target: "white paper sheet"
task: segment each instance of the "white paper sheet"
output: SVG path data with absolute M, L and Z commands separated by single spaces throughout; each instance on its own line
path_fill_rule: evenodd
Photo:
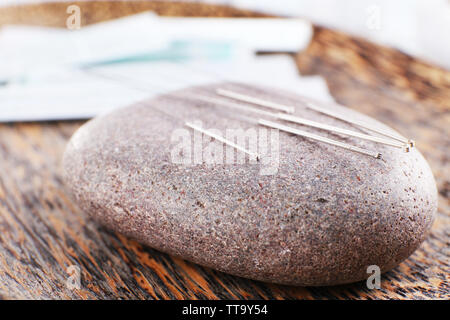
M 289 89 L 304 95 L 327 101 L 332 100 L 324 81 L 318 77 L 299 77 L 294 61 L 288 56 L 255 56 L 253 50 L 296 51 L 307 46 L 311 35 L 310 25 L 300 20 L 269 19 L 264 22 L 244 19 L 232 19 L 225 22 L 221 19 L 158 18 L 145 13 L 134 16 L 92 26 L 76 32 L 37 27 L 12 27 L 4 29 L 0 35 L 0 46 L 8 49 L 0 51 L 0 79 L 8 84 L 0 87 L 0 121 L 27 121 L 88 118 L 163 93 L 191 86 L 221 81 L 239 81 Z M 107 64 L 86 69 L 79 67 L 88 63 L 105 61 L 110 59 L 124 59 L 121 63 Z M 130 57 L 146 54 L 147 59 L 131 62 Z
M 36 81 L 31 81 L 25 84 L 13 84 L 0 90 L 0 121 L 25 121 L 38 120 L 81 119 L 88 118 L 111 111 L 116 108 L 128 105 L 153 96 L 194 85 L 199 85 L 226 80 L 277 87 L 288 90 L 323 101 L 333 101 L 325 82 L 321 77 L 301 77 L 297 74 L 291 58 L 287 56 L 276 56 L 272 57 L 256 57 L 252 59 L 246 59 L 238 63 L 226 62 L 193 62 L 181 64 L 165 62 L 153 63 L 139 63 L 99 67 L 92 70 L 88 73 L 75 69 L 67 69 L 54 76 L 53 80 L 44 82 Z
M 63 29 L 23 26 L 6 26 L 0 29 L 0 80 L 20 76 L 26 73 L 31 73 L 41 70 L 53 69 L 60 66 L 80 64 L 134 54 L 143 53 L 160 49 L 168 45 L 167 39 L 161 36 L 149 35 L 141 30 L 152 30 L 156 25 L 157 17 L 151 14 L 146 13 L 90 26 L 74 31 Z

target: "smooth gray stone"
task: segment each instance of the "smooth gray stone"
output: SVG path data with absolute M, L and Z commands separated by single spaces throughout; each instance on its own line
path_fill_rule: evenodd
M 258 128 L 240 116 L 250 114 L 204 103 L 187 95 L 194 92 L 215 97 L 214 88 L 220 87 L 296 106 L 296 115 L 354 130 L 359 128 L 304 108 L 306 99 L 290 93 L 237 84 L 227 83 L 213 86 L 192 88 L 155 98 L 90 121 L 76 132 L 68 145 L 64 158 L 65 180 L 78 205 L 102 224 L 161 251 L 228 273 L 257 280 L 294 285 L 332 285 L 357 281 L 368 278 L 367 267 L 374 264 L 386 271 L 396 266 L 419 247 L 431 226 L 437 209 L 437 190 L 431 170 L 417 148 L 408 153 L 396 148 L 291 124 L 295 127 L 382 153 L 382 160 L 309 139 L 279 132 L 279 165 L 275 174 L 263 175 L 261 170 L 265 163 L 247 161 L 243 164 L 198 164 L 188 165 L 173 163 L 172 153 L 179 140 L 171 141 L 176 130 L 193 131 L 184 126 L 184 121 L 201 120 L 204 128 L 215 128 L 224 133 L 226 128 Z M 389 130 L 387 126 L 349 109 L 335 105 L 323 105 L 351 118 L 362 119 Z M 214 141 L 209 145 L 222 146 L 220 142 Z

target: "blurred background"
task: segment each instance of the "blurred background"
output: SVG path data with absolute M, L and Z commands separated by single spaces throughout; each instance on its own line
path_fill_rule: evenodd
M 297 72 L 294 61 L 289 55 L 298 54 L 310 46 L 313 32 L 313 24 L 349 34 L 389 48 L 394 48 L 411 56 L 445 69 L 450 67 L 450 0 L 400 0 L 396 1 L 378 0 L 314 1 L 310 0 L 258 1 L 241 0 L 225 1 L 99 1 L 59 2 L 47 7 L 39 0 L 7 0 L 1 2 L 0 28 L 0 121 L 22 121 L 76 119 L 88 118 L 155 95 L 183 87 L 217 81 L 241 81 L 276 86 L 324 101 L 332 101 L 326 82 L 321 76 L 302 76 Z M 219 6 L 215 17 L 199 18 L 210 10 L 201 4 L 214 4 Z M 233 18 L 232 8 L 243 9 L 237 18 Z M 245 12 L 253 12 L 252 18 L 245 17 Z M 158 16 L 158 11 L 171 17 Z

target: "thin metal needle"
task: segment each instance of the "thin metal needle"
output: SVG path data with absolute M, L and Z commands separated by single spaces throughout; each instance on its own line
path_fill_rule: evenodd
M 202 133 L 228 145 L 249 155 L 256 158 L 258 162 L 260 158 L 258 154 L 256 153 L 251 152 L 240 146 L 226 139 L 221 136 L 208 131 L 203 129 L 200 127 L 194 124 L 187 122 L 185 124 L 186 126 L 191 128 Z
M 362 139 L 371 141 L 403 149 L 407 152 L 409 152 L 409 147 L 405 144 L 390 140 L 374 136 L 369 135 L 346 129 L 309 120 L 294 116 L 287 115 L 283 114 L 278 114 L 278 119 L 284 120 L 295 123 L 309 126 L 314 127 L 328 131 L 342 134 L 355 137 Z
M 348 123 L 354 124 L 364 128 L 388 137 L 395 140 L 408 144 L 412 147 L 414 146 L 413 141 L 406 138 L 398 134 L 394 134 L 390 132 L 381 129 L 360 121 L 351 120 L 340 114 L 327 109 L 322 108 L 308 102 L 306 102 L 307 107 L 318 112 L 322 113 L 340 120 L 344 121 Z
M 274 113 L 257 108 L 243 105 L 235 102 L 225 100 L 221 98 L 217 98 L 193 93 L 183 93 L 183 97 L 189 97 L 193 99 L 196 99 L 213 104 L 221 105 L 227 107 L 244 111 L 252 112 L 255 113 L 268 116 L 272 116 L 276 114 Z
M 245 106 L 235 103 L 215 98 L 208 97 L 199 95 L 195 95 L 195 98 L 208 102 L 222 105 L 228 107 L 241 110 L 255 113 L 271 117 L 279 120 L 283 120 L 295 123 L 318 128 L 328 131 L 340 133 L 346 135 L 355 137 L 375 142 L 384 144 L 395 147 L 404 149 L 407 152 L 409 152 L 409 147 L 405 144 L 383 138 L 369 135 L 350 130 L 345 129 L 338 127 L 317 122 L 299 117 L 285 114 L 283 113 L 274 113 L 266 111 L 261 110 L 256 108 Z
M 293 113 L 295 110 L 295 108 L 291 106 L 288 106 L 265 100 L 238 93 L 223 89 L 217 89 L 216 92 L 219 95 L 231 98 L 249 103 L 258 105 L 273 109 L 280 111 L 283 111 L 289 113 Z
M 380 134 L 413 147 L 415 146 L 415 142 L 402 136 L 399 134 L 394 134 L 371 125 L 360 121 L 351 120 L 340 114 L 327 109 L 322 108 L 306 101 L 306 106 L 311 109 L 335 118 L 361 127 Z M 267 107 L 272 106 L 276 106 L 277 109 L 291 113 L 296 109 L 292 106 L 290 106 L 273 102 L 255 98 L 250 96 L 239 94 L 228 90 L 220 89 L 216 89 L 216 93 L 220 95 L 230 97 L 240 101 L 247 102 Z M 290 112 L 287 110 L 293 110 Z
M 334 140 L 324 137 L 308 132 L 289 127 L 278 123 L 266 120 L 260 119 L 258 123 L 265 126 L 277 129 L 297 135 L 301 136 L 340 147 L 376 158 L 377 159 L 381 159 L 381 153 L 371 151 L 354 146 L 338 141 Z

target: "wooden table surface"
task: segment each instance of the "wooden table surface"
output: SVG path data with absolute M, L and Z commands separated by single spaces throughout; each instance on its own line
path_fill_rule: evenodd
M 416 140 L 418 147 L 429 162 L 435 176 L 439 191 L 439 211 L 430 235 L 423 245 L 408 259 L 393 270 L 382 275 L 381 290 L 368 290 L 364 282 L 334 287 L 291 287 L 262 283 L 225 274 L 166 255 L 101 227 L 87 217 L 65 193 L 61 175 L 61 155 L 70 136 L 84 122 L 21 123 L 0 125 L 0 298 L 77 299 L 117 298 L 130 299 L 388 299 L 450 299 L 449 281 L 450 163 L 450 72 L 416 60 L 398 51 L 382 47 L 323 28 L 315 27 L 314 39 L 308 49 L 294 57 L 301 73 L 307 75 L 319 74 L 325 78 L 335 99 L 339 102 L 381 120 Z M 198 4 L 179 4 L 136 2 L 80 3 L 83 25 L 151 9 L 163 15 L 208 16 L 262 16 L 256 14 L 224 7 Z M 0 24 L 13 23 L 42 24 L 61 27 L 65 24 L 67 4 L 60 3 L 0 9 Z M 70 289 L 66 284 L 72 264 L 81 269 L 81 289 Z

